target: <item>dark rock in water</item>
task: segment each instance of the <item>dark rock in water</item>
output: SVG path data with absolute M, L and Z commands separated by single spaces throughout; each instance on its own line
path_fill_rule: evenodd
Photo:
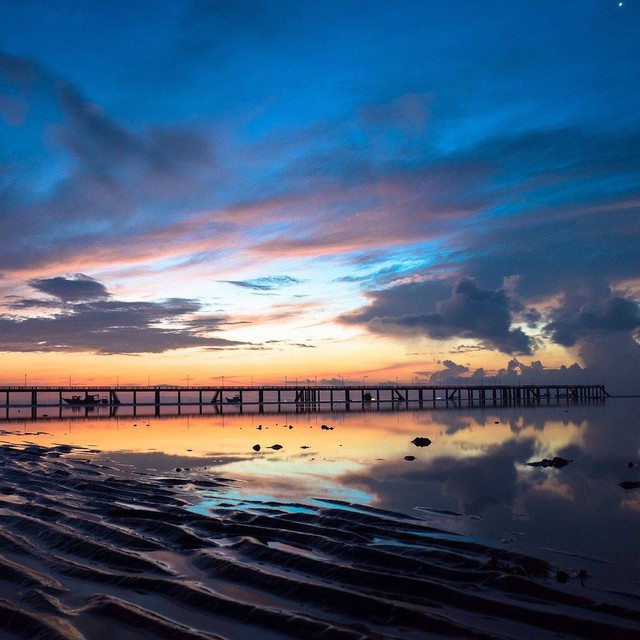
M 567 583 L 570 577 L 568 573 L 562 570 L 558 570 L 556 576 L 557 581 L 561 583 Z
M 416 457 L 411 455 L 408 455 L 403 458 L 408 461 L 412 461 L 416 459 Z
M 619 486 L 626 490 L 640 488 L 640 482 L 638 481 L 624 481 L 619 484 Z
M 561 468 L 568 465 L 572 461 L 556 456 L 552 460 L 546 459 L 546 458 L 540 461 L 532 462 L 527 463 L 528 466 L 543 467 L 547 468 L 548 467 Z
M 310 447 L 306 445 L 303 445 L 299 448 L 304 449 L 306 449 L 310 448 Z
M 629 463 L 628 461 L 628 466 L 629 468 L 633 468 L 635 466 L 634 462 L 630 461 Z
M 433 442 L 427 437 L 415 437 L 411 442 L 416 446 L 420 447 L 424 447 L 428 446 Z
M 274 450 L 279 450 L 283 448 L 283 446 L 279 444 L 275 444 L 267 448 L 270 448 Z
M 176 472 L 181 472 L 182 470 L 182 469 L 178 467 L 178 468 L 175 469 Z
M 260 451 L 261 447 L 259 444 L 257 444 L 252 447 L 254 451 Z

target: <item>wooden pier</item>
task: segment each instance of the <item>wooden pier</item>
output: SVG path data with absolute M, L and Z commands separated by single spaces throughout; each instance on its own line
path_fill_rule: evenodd
M 526 404 L 550 404 L 564 402 L 600 402 L 609 396 L 603 385 L 508 385 L 347 385 L 339 386 L 317 385 L 249 386 L 51 386 L 0 386 L 0 411 L 4 407 L 8 419 L 11 410 L 17 408 L 29 408 L 34 418 L 42 414 L 42 408 L 56 408 L 60 417 L 72 410 L 88 412 L 104 406 L 113 414 L 120 407 L 132 407 L 135 416 L 138 407 L 153 407 L 155 415 L 159 415 L 163 407 L 177 407 L 178 414 L 184 406 L 200 407 L 201 414 L 204 407 L 212 407 L 216 412 L 253 410 L 262 413 L 268 409 L 279 412 L 333 410 L 348 411 L 354 408 L 393 408 L 409 405 L 422 408 L 452 405 L 474 407 Z

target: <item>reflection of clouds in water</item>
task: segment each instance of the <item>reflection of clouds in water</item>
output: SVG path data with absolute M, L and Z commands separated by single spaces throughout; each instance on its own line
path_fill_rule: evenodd
M 455 412 L 446 411 L 438 413 L 436 418 L 437 422 L 446 427 L 445 434 L 451 435 L 459 431 L 463 431 L 469 429 L 474 426 L 472 419 L 468 416 Z
M 446 427 L 446 435 L 452 435 L 457 432 L 492 425 L 496 423 L 507 425 L 512 434 L 519 434 L 528 429 L 542 431 L 550 420 L 559 421 L 559 410 L 565 411 L 564 405 L 550 405 L 552 406 L 506 407 L 492 407 L 484 409 L 476 408 L 463 408 L 459 410 L 443 410 L 432 413 L 434 421 Z M 572 408 L 572 413 L 570 417 L 568 408 L 564 423 L 566 424 L 582 422 L 583 418 L 575 415 Z
M 608 412 L 608 406 L 592 404 L 583 405 L 552 400 L 549 404 L 529 405 L 492 405 L 468 407 L 465 402 L 461 407 L 452 402 L 447 407 L 443 406 L 423 412 L 419 411 L 412 414 L 413 424 L 417 426 L 444 427 L 446 435 L 452 435 L 460 431 L 470 430 L 476 427 L 492 426 L 497 423 L 507 426 L 514 435 L 529 429 L 542 432 L 550 422 L 568 425 L 579 425 L 592 419 L 595 411 Z M 402 431 L 407 427 L 402 423 L 399 430 Z
M 517 492 L 518 477 L 515 461 L 524 462 L 530 457 L 534 447 L 533 439 L 511 440 L 502 444 L 489 446 L 483 455 L 468 457 L 440 456 L 423 463 L 419 461 L 411 466 L 406 463 L 383 463 L 373 468 L 370 474 L 348 474 L 342 478 L 343 482 L 367 488 L 377 496 L 379 506 L 388 507 L 401 504 L 409 510 L 418 506 L 442 509 L 452 509 L 469 514 L 479 514 L 489 506 L 504 503 L 511 504 Z
M 499 445 L 489 447 L 485 455 L 457 460 L 450 458 L 441 458 L 434 460 L 431 469 L 436 479 L 442 483 L 443 493 L 452 496 L 458 501 L 459 509 L 465 513 L 480 514 L 488 507 L 500 504 L 511 504 L 516 496 L 518 478 L 515 463 L 525 460 L 530 456 L 533 449 L 533 440 L 528 439 L 520 441 L 513 440 Z
M 590 413 L 585 426 L 583 441 L 585 450 L 598 458 L 607 457 L 620 458 L 626 461 L 634 460 L 638 455 L 640 444 L 640 417 L 638 413 L 638 400 L 631 398 L 614 398 L 606 401 L 606 405 L 599 410 Z

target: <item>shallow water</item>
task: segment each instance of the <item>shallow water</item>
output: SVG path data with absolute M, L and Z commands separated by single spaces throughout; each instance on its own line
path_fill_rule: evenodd
M 247 509 L 258 509 L 268 501 L 288 502 L 291 513 L 304 511 L 304 504 L 320 506 L 323 500 L 338 500 L 411 515 L 443 529 L 465 534 L 470 539 L 549 560 L 571 574 L 585 569 L 593 586 L 640 594 L 640 489 L 623 489 L 620 482 L 640 482 L 640 399 L 611 398 L 604 404 L 564 404 L 541 406 L 423 409 L 383 412 L 248 414 L 201 415 L 161 416 L 148 415 L 108 417 L 108 408 L 98 407 L 93 412 L 66 410 L 62 418 L 22 419 L 15 409 L 10 420 L 0 421 L 0 440 L 11 443 L 68 444 L 100 450 L 99 457 L 130 469 L 155 471 L 183 477 L 193 470 L 240 480 L 220 492 L 194 487 L 192 510 L 203 514 L 229 500 L 243 500 Z M 526 464 L 558 456 L 571 461 L 563 468 L 532 466 Z M 430 438 L 431 444 L 421 447 L 412 443 L 415 437 Z

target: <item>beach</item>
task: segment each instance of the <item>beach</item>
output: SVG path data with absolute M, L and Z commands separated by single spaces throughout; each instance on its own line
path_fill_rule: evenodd
M 32 443 L 0 446 L 1 483 L 0 630 L 3 638 L 92 639 L 111 638 L 241 639 L 314 638 L 552 638 L 556 637 L 637 638 L 640 634 L 640 601 L 637 596 L 590 587 L 584 577 L 541 559 L 471 541 L 467 537 L 434 528 L 418 517 L 338 500 L 319 500 L 314 504 L 273 500 L 247 501 L 234 494 L 235 479 L 215 476 L 206 468 L 181 468 L 160 472 L 144 472 L 105 463 L 98 450 L 62 444 L 47 446 Z M 204 509 L 200 503 L 203 495 L 216 498 Z

